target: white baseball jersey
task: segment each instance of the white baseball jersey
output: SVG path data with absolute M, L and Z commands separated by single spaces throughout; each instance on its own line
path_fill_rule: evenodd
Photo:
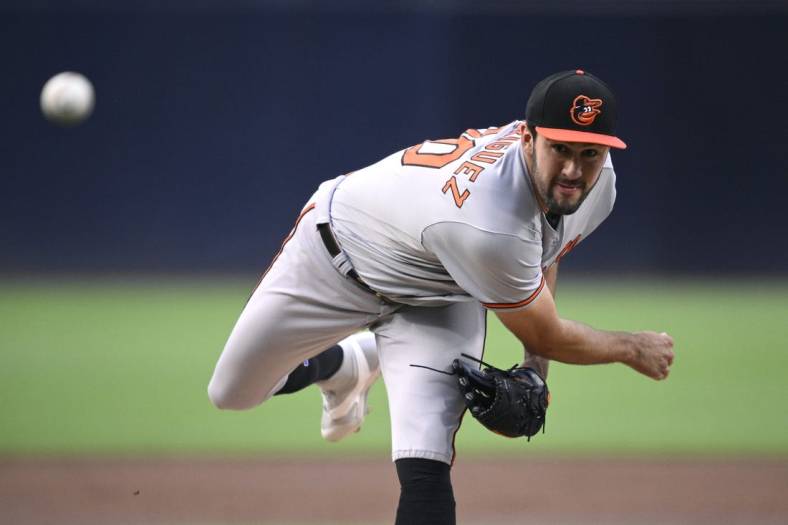
M 608 158 L 598 182 L 576 213 L 562 218 L 556 230 L 551 227 L 538 207 L 521 152 L 517 121 L 499 129 L 467 130 L 459 139 L 428 141 L 394 154 L 359 172 L 324 182 L 303 209 L 298 221 L 247 303 L 226 344 L 208 388 L 217 407 L 246 409 L 266 401 L 284 384 L 289 373 L 303 362 L 360 330 L 368 327 L 375 336 L 391 417 L 392 459 L 425 458 L 451 464 L 454 457 L 454 438 L 466 407 L 454 377 L 410 365 L 417 364 L 443 371 L 462 355 L 482 358 L 486 329 L 485 307 L 497 310 L 526 308 L 544 287 L 543 271 L 596 228 L 610 212 L 615 196 L 613 167 Z M 329 221 L 342 252 L 329 251 L 317 227 Z M 350 263 L 369 286 L 397 302 L 384 301 L 347 276 Z
M 333 190 L 329 213 L 334 234 L 362 279 L 374 289 L 400 303 L 428 306 L 475 300 L 492 310 L 525 308 L 544 287 L 543 271 L 591 233 L 610 213 L 615 199 L 615 175 L 609 155 L 597 183 L 579 209 L 572 215 L 563 216 L 556 230 L 549 225 L 537 202 L 520 146 L 519 122 L 515 121 L 500 128 L 470 129 L 457 139 L 428 141 L 396 153 L 341 180 Z

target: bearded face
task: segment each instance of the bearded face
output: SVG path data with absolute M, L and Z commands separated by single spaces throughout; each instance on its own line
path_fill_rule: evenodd
M 577 210 L 593 188 L 597 181 L 609 150 L 606 146 L 595 144 L 564 142 L 555 142 L 538 135 L 534 138 L 525 139 L 523 143 L 523 151 L 530 175 L 539 200 L 546 213 L 558 215 L 569 215 Z

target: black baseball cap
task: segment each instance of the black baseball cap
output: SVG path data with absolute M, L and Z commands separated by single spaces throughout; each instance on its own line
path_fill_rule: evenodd
M 567 142 L 578 142 L 598 144 L 625 150 L 626 144 L 615 135 L 616 111 L 616 102 L 613 94 L 606 84 L 594 76 L 582 70 L 578 69 L 554 74 L 539 82 L 534 88 L 527 103 L 526 120 L 540 134 L 551 140 Z

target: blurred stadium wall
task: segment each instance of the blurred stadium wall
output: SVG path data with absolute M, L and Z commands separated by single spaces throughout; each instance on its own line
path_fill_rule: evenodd
M 398 2 L 249 0 L 154 2 L 4 0 L 0 4 L 0 55 L 3 64 L 0 175 L 0 271 L 5 273 L 72 272 L 253 272 L 266 266 L 303 203 L 320 181 L 374 162 L 389 153 L 429 138 L 455 137 L 466 128 L 500 124 L 522 117 L 528 92 L 535 82 L 556 70 L 582 67 L 604 78 L 617 92 L 621 109 L 620 134 L 631 147 L 613 156 L 618 172 L 618 202 L 613 215 L 568 262 L 579 270 L 597 273 L 788 274 L 785 203 L 788 194 L 787 69 L 788 2 L 782 1 L 463 1 Z M 38 110 L 39 90 L 48 77 L 62 70 L 79 70 L 92 80 L 97 90 L 97 110 L 88 122 L 70 130 L 45 123 Z

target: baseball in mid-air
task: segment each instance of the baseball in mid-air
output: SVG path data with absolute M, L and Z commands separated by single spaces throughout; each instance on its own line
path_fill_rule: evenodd
M 95 101 L 94 89 L 90 81 L 83 75 L 79 73 L 66 71 L 55 75 L 46 82 L 42 90 L 40 98 L 41 109 L 45 117 L 51 122 L 65 126 L 72 126 L 78 124 L 88 118 L 92 112 Z

